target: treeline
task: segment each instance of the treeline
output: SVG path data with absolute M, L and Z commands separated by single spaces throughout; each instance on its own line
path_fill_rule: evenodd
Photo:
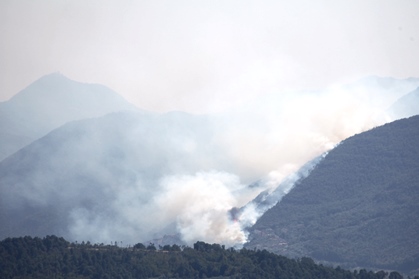
M 71 243 L 62 238 L 54 236 L 49 236 L 42 238 L 25 236 L 18 238 L 8 238 L 0 242 L 0 278 L 209 278 L 213 277 L 222 278 L 293 278 L 374 279 L 399 279 L 403 278 L 399 273 L 395 272 L 388 273 L 383 271 L 375 272 L 364 270 L 352 271 L 315 264 L 311 258 L 291 259 L 265 251 L 227 248 L 218 244 L 209 244 L 202 242 L 195 243 L 193 247 L 180 247 L 176 245 L 170 246 L 156 247 L 152 244 L 144 245 L 140 243 L 128 248 L 122 248 L 115 245 L 109 245 L 85 243 Z M 419 279 L 418 275 L 413 279 Z

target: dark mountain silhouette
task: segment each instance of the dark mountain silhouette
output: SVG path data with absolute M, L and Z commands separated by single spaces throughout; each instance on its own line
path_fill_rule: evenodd
M 411 118 L 396 121 L 346 139 L 323 159 L 306 179 L 296 186 L 274 207 L 265 213 L 252 228 L 248 248 L 265 248 L 274 252 L 294 257 L 309 256 L 317 260 L 340 264 L 349 267 L 356 266 L 397 269 L 408 273 L 419 267 L 419 202 L 419 115 Z
M 396 116 L 400 118 L 404 118 L 413 116 L 419 114 L 419 86 L 417 89 L 405 95 L 395 102 L 388 110 L 391 115 Z
M 138 110 L 135 106 L 129 103 L 116 93 L 110 89 L 104 86 L 96 84 L 87 84 L 73 81 L 58 73 L 54 73 L 45 76 L 36 81 L 7 101 L 0 103 L 0 161 L 34 140 L 43 136 L 52 130 L 70 121 L 94 117 L 102 116 L 108 113 L 123 110 Z

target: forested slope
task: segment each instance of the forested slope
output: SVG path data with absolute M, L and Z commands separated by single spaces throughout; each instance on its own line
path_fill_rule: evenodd
M 417 272 L 419 265 L 419 141 L 419 116 L 391 123 L 354 136 L 344 141 L 329 153 L 313 172 L 261 218 L 251 230 L 251 240 L 247 247 L 265 248 L 271 251 L 290 256 L 310 256 L 317 260 L 338 263 L 350 267 L 361 266 L 396 269 L 406 272 Z
M 83 243 L 79 244 L 69 243 L 65 239 L 54 236 L 48 236 L 42 239 L 29 237 L 17 238 L 9 238 L 0 242 L 0 277 L 5 279 L 10 278 L 212 278 L 323 278 L 343 278 L 382 279 L 387 275 L 392 279 L 402 279 L 400 273 L 379 271 L 375 273 L 371 271 L 363 270 L 353 272 L 339 268 L 333 268 L 315 264 L 312 259 L 308 258 L 293 260 L 264 251 L 225 249 L 222 245 L 199 242 L 195 243 L 193 248 L 185 247 L 181 248 L 176 245 L 157 248 L 151 243 L 147 247 L 140 243 L 131 248 L 122 248 L 112 245 Z

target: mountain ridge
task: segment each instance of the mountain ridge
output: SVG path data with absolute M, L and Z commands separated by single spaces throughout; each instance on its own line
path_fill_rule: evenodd
M 419 242 L 416 237 L 419 230 L 419 223 L 416 218 L 419 214 L 419 206 L 416 201 L 419 196 L 419 143 L 419 116 L 392 122 L 346 139 L 326 156 L 316 167 L 311 174 L 286 195 L 281 202 L 265 213 L 251 229 L 251 240 L 246 246 L 250 248 L 265 248 L 274 252 L 294 257 L 309 256 L 317 260 L 353 267 L 366 265 L 370 267 L 403 269 L 410 271 L 419 263 Z
M 57 73 L 53 73 L 42 77 L 29 85 L 7 101 L 0 103 L 0 161 L 18 150 L 32 141 L 44 135 L 50 131 L 70 121 L 101 116 L 111 112 L 122 110 L 139 110 L 137 107 L 126 101 L 114 91 L 102 85 L 82 83 L 71 80 L 62 75 Z

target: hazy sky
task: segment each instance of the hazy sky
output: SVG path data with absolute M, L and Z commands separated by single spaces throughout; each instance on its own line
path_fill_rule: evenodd
M 261 0 L 256 1 L 244 0 L 165 1 L 99 0 L 44 1 L 22 0 L 1 0 L 0 5 L 0 101 L 6 100 L 35 80 L 46 74 L 57 71 L 74 80 L 107 85 L 140 107 L 157 111 L 182 110 L 193 112 L 216 111 L 243 101 L 268 93 L 277 92 L 286 88 L 310 88 L 323 87 L 333 82 L 349 81 L 367 75 L 391 76 L 401 78 L 419 75 L 419 0 L 384 0 L 318 1 L 309 0 L 287 1 Z

